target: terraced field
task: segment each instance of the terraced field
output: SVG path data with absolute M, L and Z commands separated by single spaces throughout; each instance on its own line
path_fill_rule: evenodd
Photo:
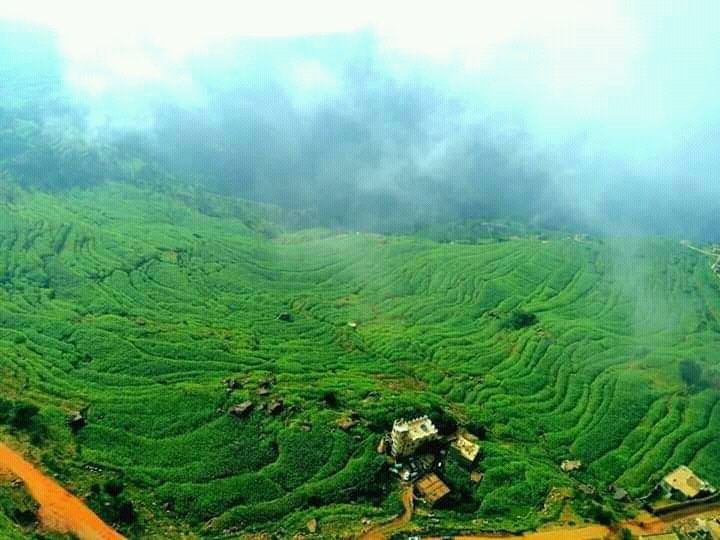
M 720 392 L 718 388 L 720 285 L 707 257 L 671 239 L 578 240 L 555 236 L 473 244 L 437 243 L 417 237 L 338 233 L 323 230 L 283 231 L 279 211 L 207 196 L 145 191 L 119 184 L 55 195 L 7 189 L 0 213 L 0 391 L 10 403 L 27 402 L 40 408 L 28 429 L 7 426 L 4 437 L 32 449 L 46 467 L 130 536 L 213 534 L 223 531 L 272 530 L 290 537 L 316 517 L 322 536 L 350 536 L 360 531 L 363 517 L 378 521 L 398 512 L 397 488 L 374 447 L 395 416 L 426 413 L 488 428 L 480 465 L 486 475 L 459 507 L 434 512 L 447 527 L 524 529 L 556 517 L 561 508 L 544 505 L 552 488 L 589 484 L 597 488 L 596 500 L 575 490 L 575 512 L 591 518 L 594 503 L 622 510 L 606 493 L 613 482 L 639 497 L 672 467 L 685 462 L 713 483 L 720 484 Z M 111 480 L 123 483 L 122 500 L 132 502 L 138 520 L 125 523 L 101 487 Z M 689 389 L 679 376 L 678 363 L 688 358 L 704 367 L 704 384 Z M 538 324 L 515 330 L 506 321 L 517 308 L 537 315 Z M 74 435 L 65 424 L 68 412 L 86 409 L 87 425 Z M 586 466 L 574 479 L 559 471 L 560 460 L 580 458 Z M 228 408 L 249 398 L 256 406 L 246 419 L 228 415 Z M 356 412 L 359 423 L 345 432 L 337 421 Z M 282 398 L 284 409 L 274 416 L 261 406 Z M 222 380 L 236 378 L 240 387 L 229 392 Z

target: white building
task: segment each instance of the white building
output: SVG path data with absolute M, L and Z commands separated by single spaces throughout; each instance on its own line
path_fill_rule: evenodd
M 395 421 L 393 427 L 391 434 L 392 446 L 392 454 L 397 457 L 402 457 L 411 455 L 424 443 L 437 439 L 438 435 L 438 430 L 427 416 L 423 416 L 408 421 L 401 419 Z

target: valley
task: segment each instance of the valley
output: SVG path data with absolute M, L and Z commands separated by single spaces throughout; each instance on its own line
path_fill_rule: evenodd
M 557 521 L 570 509 L 575 526 L 594 523 L 602 515 L 621 522 L 640 510 L 640 499 L 674 467 L 686 464 L 711 483 L 720 486 L 720 388 L 718 384 L 720 285 L 707 255 L 665 238 L 577 238 L 557 232 L 462 242 L 439 242 L 418 236 L 290 227 L 273 207 L 180 190 L 164 192 L 112 183 L 58 194 L 22 189 L 2 201 L 0 212 L 0 381 L 5 410 L 38 410 L 23 423 L 7 412 L 2 429 L 3 440 L 31 447 L 41 465 L 110 525 L 127 537 L 230 536 L 270 530 L 282 538 L 304 533 L 313 519 L 318 537 L 353 537 L 401 513 L 397 483 L 375 446 L 396 418 L 427 415 L 444 430 L 461 426 L 483 433 L 477 466 L 484 476 L 476 485 L 457 475 L 447 481 L 454 496 L 447 506 L 416 512 L 412 525 L 430 535 L 474 531 L 523 532 Z M 703 373 L 699 383 L 682 380 L 678 365 L 691 360 Z M 576 459 L 584 465 L 574 473 L 562 472 L 561 461 Z M 514 324 L 517 312 L 535 315 L 527 326 Z M 614 485 L 628 491 L 628 501 L 613 500 Z M 85 424 L 70 430 L 68 419 L 79 413 Z M 253 406 L 241 414 L 230 414 L 232 408 L 248 401 Z

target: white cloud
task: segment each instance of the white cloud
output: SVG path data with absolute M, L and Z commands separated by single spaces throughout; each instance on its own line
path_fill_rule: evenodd
M 0 17 L 27 20 L 48 26 L 57 32 L 63 52 L 69 63 L 72 81 L 92 92 L 100 90 L 118 79 L 129 82 L 175 80 L 185 59 L 205 53 L 213 45 L 236 37 L 305 35 L 373 29 L 383 47 L 437 62 L 454 64 L 465 69 L 478 69 L 516 43 L 553 58 L 549 68 L 555 76 L 552 82 L 562 91 L 567 82 L 562 76 L 589 79 L 586 83 L 595 83 L 612 69 L 628 44 L 627 22 L 619 15 L 615 1 L 578 2 L 574 0 L 489 2 L 458 0 L 439 2 L 380 1 L 348 2 L 329 0 L 242 2 L 227 0 L 211 0 L 203 2 L 151 1 L 130 0 L 122 2 L 75 0 L 27 0 L 0 6 Z

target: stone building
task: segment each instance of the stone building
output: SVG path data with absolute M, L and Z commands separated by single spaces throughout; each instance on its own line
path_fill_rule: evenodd
M 423 444 L 438 438 L 438 430 L 432 422 L 427 416 L 423 416 L 408 421 L 401 419 L 395 421 L 393 427 L 391 434 L 392 448 L 392 454 L 396 457 L 405 457 L 414 454 L 419 447 Z

